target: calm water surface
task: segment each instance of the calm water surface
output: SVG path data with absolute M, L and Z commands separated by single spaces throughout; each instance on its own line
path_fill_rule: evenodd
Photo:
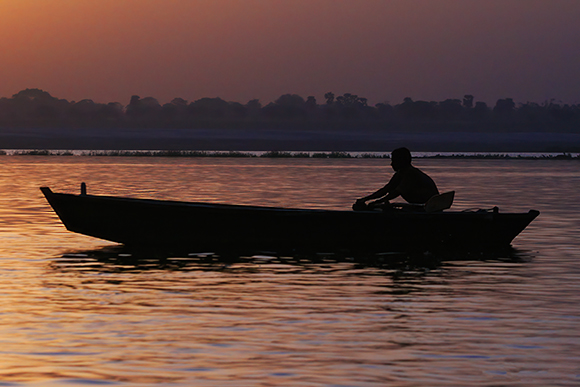
M 112 385 L 117 386 L 491 386 L 580 386 L 580 241 L 577 234 L 580 228 L 580 163 L 576 161 L 504 160 L 417 160 L 415 164 L 432 175 L 442 191 L 456 189 L 455 209 L 500 207 L 501 211 L 541 210 L 541 216 L 515 240 L 516 256 L 509 259 L 455 261 L 426 266 L 365 264 L 329 257 L 312 260 L 296 257 L 246 256 L 228 264 L 212 258 L 211 254 L 131 260 L 109 243 L 67 232 L 41 196 L 38 186 L 47 185 L 56 191 L 77 192 L 81 181 L 88 183 L 89 193 L 184 200 L 335 209 L 349 208 L 354 199 L 379 188 L 391 174 L 387 160 L 365 159 L 194 159 L 5 156 L 0 158 L 0 386 Z

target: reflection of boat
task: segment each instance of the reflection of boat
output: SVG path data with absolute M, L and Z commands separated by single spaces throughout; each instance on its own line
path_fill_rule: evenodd
M 95 195 L 54 193 L 47 187 L 42 187 L 41 191 L 68 230 L 82 234 L 124 244 L 130 248 L 155 248 L 197 251 L 244 252 L 269 251 L 353 251 L 357 252 L 449 250 L 486 251 L 509 247 L 512 241 L 540 212 L 532 210 L 527 213 L 500 213 L 496 211 L 461 212 L 446 211 L 432 212 L 394 211 L 388 212 L 299 209 L 138 199 Z

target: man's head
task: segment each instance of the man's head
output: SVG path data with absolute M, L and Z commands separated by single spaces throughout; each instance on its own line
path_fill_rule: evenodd
M 394 170 L 397 171 L 407 166 L 411 165 L 412 156 L 408 148 L 402 147 L 394 150 L 391 154 L 391 165 Z

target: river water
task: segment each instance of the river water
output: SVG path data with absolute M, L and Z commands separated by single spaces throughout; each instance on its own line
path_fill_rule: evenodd
M 81 180 L 87 183 L 89 193 L 182 200 L 332 209 L 348 209 L 354 199 L 379 188 L 391 174 L 387 160 L 373 159 L 154 158 L 49 156 L 0 156 L 0 386 L 279 386 L 580 386 L 580 202 L 580 163 L 576 160 L 449 160 L 417 159 L 415 164 L 435 178 L 441 191 L 456 190 L 455 210 L 498 207 L 503 211 L 541 210 L 541 214 L 514 242 L 515 256 L 481 260 L 447 261 L 430 265 L 380 265 L 323 257 L 319 260 L 256 256 L 225 263 L 210 255 L 133 259 L 110 243 L 67 232 L 37 189 L 44 184 L 59 192 L 78 192 Z

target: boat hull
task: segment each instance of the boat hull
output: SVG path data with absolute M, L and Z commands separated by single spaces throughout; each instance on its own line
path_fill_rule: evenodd
M 41 187 L 42 192 L 67 229 L 74 232 L 123 244 L 130 248 L 154 248 L 186 250 L 193 252 L 210 251 L 255 252 L 259 251 L 290 252 L 302 251 L 307 252 L 346 251 L 359 252 L 456 250 L 487 251 L 509 247 L 512 241 L 540 212 L 532 210 L 527 213 L 470 212 L 405 212 L 345 211 L 279 208 L 124 198 L 106 196 L 54 193 L 47 187 Z

